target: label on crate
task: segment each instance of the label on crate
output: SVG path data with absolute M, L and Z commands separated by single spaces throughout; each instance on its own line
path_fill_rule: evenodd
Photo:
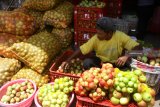
M 89 34 L 84 34 L 83 37 L 85 40 L 89 40 L 90 39 Z
M 84 18 L 90 19 L 90 16 L 87 12 L 85 15 L 84 13 Z

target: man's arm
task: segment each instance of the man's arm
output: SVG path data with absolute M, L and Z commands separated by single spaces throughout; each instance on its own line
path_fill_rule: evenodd
M 63 69 L 67 69 L 67 67 L 68 67 L 71 60 L 82 54 L 81 50 L 78 48 L 68 59 L 61 64 L 61 68 Z
M 115 64 L 118 66 L 124 66 L 124 65 L 130 57 L 131 57 L 136 54 L 142 54 L 142 49 L 143 49 L 141 45 L 139 45 L 135 46 L 131 51 L 125 53 L 123 56 L 119 57 Z

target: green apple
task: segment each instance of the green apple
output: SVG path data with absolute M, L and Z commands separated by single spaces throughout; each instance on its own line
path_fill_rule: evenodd
M 122 73 L 118 73 L 117 76 L 118 77 L 122 77 L 124 75 Z
M 114 97 L 111 98 L 111 103 L 115 105 L 118 105 L 120 102 L 120 100 Z
M 132 77 L 131 80 L 133 82 L 137 82 L 137 78 L 136 77 Z
M 126 83 L 128 83 L 129 79 L 127 78 L 123 78 L 123 82 Z
M 128 85 L 129 87 L 133 87 L 134 86 L 134 82 L 130 81 L 129 80 Z
M 126 93 L 127 92 L 127 88 L 125 87 L 123 87 L 122 90 L 123 93 Z
M 133 93 L 134 89 L 133 91 L 133 88 L 127 88 L 127 92 L 129 93 Z
M 140 102 L 142 99 L 142 97 L 140 93 L 136 93 L 133 95 L 133 98 L 136 102 Z
M 129 98 L 127 97 L 124 97 L 120 98 L 120 104 L 123 105 L 127 105 L 129 102 Z
M 118 86 L 116 88 L 117 91 L 121 92 L 121 88 L 122 87 Z
M 136 89 L 138 88 L 138 84 L 136 82 L 134 85 L 135 90 Z
M 119 77 L 119 81 L 122 82 L 124 77 Z
M 120 81 L 119 85 L 121 88 L 125 87 L 125 83 L 121 82 Z
M 114 84 L 117 86 L 119 85 L 119 82 L 117 81 L 116 80 Z
M 119 92 L 115 90 L 114 89 L 113 95 L 114 97 L 120 99 L 122 96 L 123 95 Z
M 144 81 L 145 83 L 147 79 L 146 76 L 142 75 L 140 76 L 139 77 L 139 81 L 144 83 Z
M 141 62 L 147 63 L 148 59 L 147 56 L 143 56 L 141 60 L 143 61 Z
M 152 97 L 150 93 L 146 92 L 145 91 L 142 95 L 143 100 L 146 102 L 150 102 L 152 99 Z
M 138 69 L 137 69 L 133 71 L 135 75 L 136 74 L 138 76 L 142 75 L 142 71 Z

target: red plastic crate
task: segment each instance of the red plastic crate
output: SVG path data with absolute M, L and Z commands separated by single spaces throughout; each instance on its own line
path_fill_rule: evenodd
M 122 0 L 108 0 L 108 2 L 106 6 L 106 7 L 108 11 L 107 12 L 107 16 L 110 17 L 116 18 L 121 16 L 122 12 Z
M 96 25 L 96 21 L 101 17 L 106 16 L 106 10 L 108 10 L 104 7 L 105 8 L 91 7 L 85 7 L 75 6 L 74 11 L 74 25 L 75 29 L 81 28 L 94 29 L 95 29 Z
M 78 47 L 88 41 L 90 38 L 96 34 L 96 30 L 92 30 L 82 29 L 75 29 L 74 35 L 75 33 L 74 41 L 75 43 L 75 47 Z
M 55 62 L 54 64 L 53 62 L 53 64 L 49 70 L 51 72 L 49 74 L 51 75 L 49 75 L 52 83 L 56 78 L 65 77 L 66 76 L 71 78 L 69 79 L 71 79 L 76 82 L 80 77 L 81 76 L 74 75 L 67 73 L 63 73 L 57 72 L 57 71 L 59 67 L 62 63 L 63 61 L 67 60 L 67 58 L 73 54 L 73 51 L 71 50 L 67 50 L 69 51 L 66 51 L 58 58 L 57 59 Z
M 117 105 L 113 105 L 110 101 L 111 100 L 106 100 L 99 102 L 95 103 L 94 101 L 87 97 L 85 97 L 77 96 L 77 100 L 76 107 L 136 107 L 138 106 L 133 103 L 131 103 L 126 106 Z
M 72 55 L 74 51 L 72 50 L 68 50 L 66 51 L 58 58 L 57 59 L 50 68 L 49 71 L 50 71 L 49 74 L 51 82 L 52 82 L 57 78 L 63 77 L 67 76 L 68 77 L 74 81 L 76 83 L 80 77 L 80 76 L 69 74 L 71 73 L 64 73 L 56 72 L 61 64 L 62 64 L 63 61 L 68 60 L 66 59 Z M 92 54 L 90 54 L 83 56 L 79 56 L 79 58 L 83 60 L 84 58 L 92 56 Z

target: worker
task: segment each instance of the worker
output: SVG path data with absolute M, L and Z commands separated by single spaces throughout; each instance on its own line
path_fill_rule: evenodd
M 139 49 L 141 49 L 138 43 L 130 38 L 129 36 L 122 32 L 115 29 L 115 24 L 112 18 L 106 17 L 99 18 L 96 24 L 96 29 L 97 33 L 90 39 L 87 42 L 80 46 L 80 48 L 75 51 L 66 61 L 62 63 L 61 67 L 66 70 L 71 60 L 72 59 L 80 55 L 80 54 L 84 55 L 88 54 L 93 51 L 94 51 L 96 55 L 90 58 L 86 58 L 83 63 L 83 66 L 85 70 L 86 70 L 92 67 L 101 67 L 101 64 L 104 63 L 108 62 L 120 67 L 125 65 L 126 61 L 130 58 L 129 54 L 123 55 L 122 54 L 124 49 L 128 50 L 129 51 Z

